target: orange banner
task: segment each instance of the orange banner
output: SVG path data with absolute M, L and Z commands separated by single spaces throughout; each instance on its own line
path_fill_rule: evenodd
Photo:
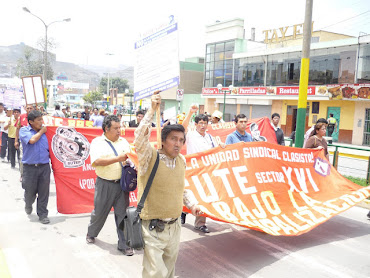
M 370 196 L 370 187 L 364 188 L 351 182 L 340 175 L 325 158 L 322 151 L 318 150 L 285 147 L 264 142 L 230 144 L 224 149 L 218 147 L 205 152 L 187 156 L 186 188 L 191 190 L 207 216 L 217 220 L 235 224 L 253 229 L 260 230 L 272 235 L 298 235 L 309 231 L 318 225 Z
M 285 147 L 270 143 L 276 141 L 273 130 L 267 118 L 260 118 L 259 123 L 259 132 L 254 135 L 266 138 L 268 142 L 262 142 L 241 143 L 230 145 L 223 149 L 219 147 L 200 153 L 187 156 L 186 188 L 192 192 L 207 216 L 216 220 L 232 223 L 253 229 L 260 230 L 273 235 L 298 235 L 310 230 L 319 224 L 370 196 L 370 187 L 362 188 L 341 176 L 325 159 L 322 152 L 318 150 Z M 49 126 L 46 135 L 49 142 L 50 154 L 57 192 L 57 208 L 60 213 L 69 214 L 91 212 L 93 208 L 94 190 L 96 176 L 95 171 L 90 162 L 90 144 L 93 138 L 102 135 L 103 131 L 99 128 L 82 128 L 62 126 Z M 224 142 L 227 135 L 236 129 L 231 122 L 220 125 L 212 125 L 207 129 L 210 133 Z M 122 136 L 132 143 L 135 129 L 120 130 Z M 133 205 L 137 202 L 136 192 L 130 192 L 130 200 Z M 156 133 L 154 128 L 149 139 L 154 145 Z

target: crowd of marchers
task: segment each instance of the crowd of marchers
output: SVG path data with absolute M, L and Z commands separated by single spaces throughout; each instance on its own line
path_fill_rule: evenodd
M 197 201 L 185 188 L 185 177 L 186 159 L 180 152 L 185 143 L 187 154 L 197 153 L 219 146 L 223 148 L 227 145 L 242 142 L 266 141 L 265 137 L 261 136 L 256 125 L 250 124 L 250 133 L 246 132 L 248 119 L 243 113 L 234 116 L 235 130 L 227 136 L 225 143 L 219 143 L 207 131 L 208 125 L 222 122 L 223 114 L 216 110 L 210 117 L 207 113 L 199 114 L 198 104 L 192 104 L 188 112 L 180 114 L 175 119 L 165 119 L 161 112 L 161 135 L 162 145 L 159 150 L 154 149 L 149 141 L 151 131 L 154 126 L 153 119 L 155 112 L 160 105 L 162 99 L 158 91 L 151 96 L 151 106 L 148 111 L 140 110 L 136 112 L 136 117 L 127 124 L 123 122 L 122 115 L 87 107 L 83 111 L 72 114 L 69 108 L 56 105 L 55 110 L 50 116 L 71 118 L 93 121 L 93 126 L 102 129 L 102 135 L 92 140 L 90 151 L 91 164 L 95 169 L 97 177 L 95 185 L 94 205 L 86 234 L 86 242 L 92 245 L 103 227 L 112 208 L 114 212 L 118 238 L 117 249 L 127 256 L 134 256 L 134 250 L 127 245 L 125 237 L 120 225 L 124 218 L 129 204 L 129 193 L 122 191 L 120 184 L 123 163 L 130 163 L 127 154 L 131 150 L 126 139 L 120 136 L 122 127 L 136 128 L 134 143 L 138 157 L 138 201 L 142 195 L 158 156 L 160 162 L 155 174 L 151 188 L 140 216 L 142 220 L 142 235 L 145 242 L 142 277 L 175 277 L 175 265 L 179 249 L 181 227 L 186 221 L 186 214 L 181 211 L 184 205 L 195 215 L 194 229 L 202 233 L 210 233 Z M 5 163 L 10 162 L 10 168 L 20 171 L 20 180 L 24 191 L 25 211 L 29 216 L 33 211 L 33 206 L 36 199 L 35 209 L 41 224 L 49 224 L 48 205 L 50 182 L 50 164 L 49 145 L 45 134 L 47 127 L 43 125 L 43 116 L 48 115 L 43 107 L 27 105 L 23 114 L 19 108 L 7 108 L 0 102 L 1 152 L 1 160 Z M 304 148 L 323 148 L 328 159 L 327 143 L 325 137 L 327 127 L 332 133 L 337 127 L 332 117 L 328 119 L 320 119 L 305 133 Z M 278 145 L 285 145 L 283 130 L 279 126 L 280 116 L 277 112 L 271 115 L 271 125 L 275 132 Z M 188 127 L 194 124 L 194 128 Z

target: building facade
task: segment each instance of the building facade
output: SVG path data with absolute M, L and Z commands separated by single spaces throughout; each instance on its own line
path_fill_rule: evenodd
M 232 21 L 218 23 L 207 27 L 207 32 L 212 32 L 211 40 L 207 42 L 206 50 L 204 88 L 201 95 L 206 99 L 205 106 L 212 113 L 212 109 L 225 110 L 225 121 L 231 120 L 237 113 L 244 113 L 250 118 L 256 118 L 270 115 L 275 112 L 281 114 L 281 126 L 287 137 L 295 130 L 300 73 L 302 40 L 300 24 L 291 27 L 293 34 L 279 37 L 276 31 L 270 30 L 266 35 L 266 42 L 256 42 L 240 36 L 244 24 L 240 18 Z M 313 125 L 318 118 L 328 118 L 332 112 L 337 120 L 339 128 L 333 135 L 334 141 L 370 146 L 370 36 L 354 37 L 323 31 L 316 31 L 312 33 L 307 111 L 306 118 L 306 129 Z M 225 30 L 235 29 L 229 33 L 239 36 L 224 39 Z M 218 37 L 215 33 L 216 29 L 220 30 Z

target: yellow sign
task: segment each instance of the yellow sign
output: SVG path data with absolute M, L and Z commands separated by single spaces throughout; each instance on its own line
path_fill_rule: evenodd
M 298 35 L 302 35 L 303 33 L 303 22 L 302 24 L 298 24 L 291 26 L 281 27 L 278 29 L 267 30 L 261 31 L 264 33 L 265 37 L 264 43 L 275 43 L 283 41 L 289 39 L 296 39 Z M 313 23 L 315 22 L 312 22 L 312 29 L 310 30 L 313 30 Z M 286 33 L 288 32 L 289 34 Z

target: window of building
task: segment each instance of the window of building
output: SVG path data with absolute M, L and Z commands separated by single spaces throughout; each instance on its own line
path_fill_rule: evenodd
M 358 75 L 357 79 L 358 79 L 357 83 L 368 83 L 370 80 L 370 44 L 366 44 L 360 46 L 358 70 Z
M 235 41 L 225 41 L 227 42 L 222 42 L 207 44 L 206 49 L 205 72 L 204 87 L 214 87 L 218 84 L 222 84 L 224 86 L 228 86 L 232 84 L 232 68 L 233 64 L 232 57 L 235 45 Z

